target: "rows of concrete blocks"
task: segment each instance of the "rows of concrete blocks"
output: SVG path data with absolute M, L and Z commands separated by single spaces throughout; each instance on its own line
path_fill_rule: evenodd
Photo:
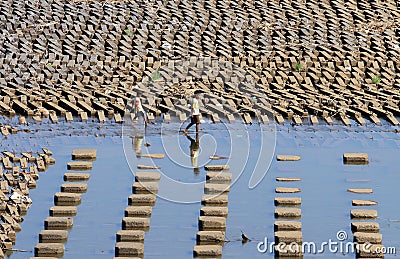
M 132 186 L 132 192 L 133 194 L 128 197 L 128 206 L 125 210 L 124 217 L 122 220 L 122 229 L 116 233 L 115 258 L 142 258 L 144 255 L 144 243 L 145 233 L 150 229 L 150 218 L 152 214 L 152 209 L 156 202 L 156 195 L 158 192 L 158 183 L 161 177 L 159 172 L 142 171 L 142 172 L 135 172 L 135 181 Z M 163 156 L 159 156 L 159 158 L 163 158 Z
M 64 254 L 64 244 L 68 238 L 68 230 L 73 227 L 73 219 L 72 217 L 77 215 L 77 206 L 81 203 L 82 199 L 81 195 L 87 192 L 88 187 L 86 183 L 90 177 L 90 173 L 76 172 L 68 172 L 64 174 L 64 180 L 66 183 L 62 184 L 60 188 L 60 192 L 55 193 L 54 198 L 54 206 L 49 209 L 50 216 L 44 220 L 44 230 L 40 231 L 39 236 L 39 242 L 34 249 L 35 258 L 61 258 Z M 72 153 L 72 159 L 96 159 L 96 150 L 74 150 Z M 68 169 L 81 170 L 92 170 L 92 162 L 88 161 L 76 161 L 68 163 Z M 85 163 L 85 166 L 80 165 L 79 163 Z
M 293 241 L 300 245 L 302 242 L 302 223 L 296 220 L 301 219 L 301 207 L 302 201 L 301 197 L 275 197 L 274 202 L 276 207 L 274 213 L 275 218 L 278 219 L 274 224 L 274 238 L 276 244 L 285 243 L 287 246 L 275 246 L 274 248 L 275 256 L 296 257 L 300 257 L 303 255 L 303 251 L 294 251 L 288 248 Z M 284 195 L 294 193 L 300 193 L 302 189 L 295 187 L 278 187 L 275 188 L 275 192 L 279 195 Z M 290 177 L 277 177 L 275 182 L 282 184 L 289 182 L 297 182 L 301 181 L 301 178 Z M 277 161 L 297 161 L 301 159 L 300 156 L 286 155 L 277 155 Z
M 201 202 L 203 206 L 200 210 L 200 215 L 198 221 L 198 230 L 196 237 L 196 244 L 193 250 L 193 257 L 205 257 L 209 258 L 220 257 L 222 254 L 222 248 L 225 241 L 226 223 L 226 219 L 228 215 L 228 194 L 230 190 L 230 185 L 232 181 L 232 175 L 229 171 L 229 165 L 209 165 L 204 168 L 209 172 L 206 175 L 206 181 L 204 187 L 204 195 L 202 198 Z
M 19 223 L 23 222 L 23 216 L 27 214 L 30 202 L 27 200 L 15 200 L 11 199 L 12 194 L 17 193 L 27 197 L 30 195 L 30 189 L 36 188 L 36 182 L 39 178 L 39 171 L 43 172 L 51 165 L 55 163 L 55 158 L 51 157 L 53 152 L 46 148 L 42 148 L 43 152 L 44 153 L 38 152 L 38 156 L 33 156 L 32 152 L 21 152 L 20 156 L 14 152 L 4 151 L 1 153 L 5 156 L 0 158 L 0 178 L 4 178 L 0 182 L 0 200 L 2 201 L 0 205 L 0 218 L 3 223 L 0 226 L 0 239 L 2 240 L 0 245 L 0 259 L 5 257 L 3 250 L 11 254 L 12 248 L 16 241 L 16 232 L 22 231 L 22 229 Z
M 372 221 L 365 221 L 368 220 L 373 220 L 377 219 L 378 215 L 378 211 L 371 209 L 351 209 L 350 213 L 350 217 L 352 221 L 351 225 L 351 229 L 353 233 L 353 241 L 358 244 L 362 244 L 369 243 L 373 245 L 367 250 L 363 249 L 362 246 L 356 247 L 356 258 L 383 258 L 384 255 L 381 251 L 384 249 L 376 249 L 379 248 L 383 248 L 382 243 L 382 234 L 379 233 L 380 227 L 379 223 Z M 379 203 L 373 200 L 353 199 L 352 202 L 352 207 L 368 207 L 375 206 Z M 346 190 L 354 195 L 369 195 L 373 193 L 373 188 L 351 188 Z M 362 158 L 364 158 L 364 162 L 368 160 L 368 154 L 363 154 L 363 156 L 360 156 L 354 161 L 359 164 L 363 164 Z

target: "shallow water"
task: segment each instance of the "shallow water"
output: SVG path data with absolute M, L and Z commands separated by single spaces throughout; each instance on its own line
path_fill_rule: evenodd
M 350 218 L 351 200 L 361 198 L 373 199 L 380 203 L 377 207 L 384 245 L 396 247 L 400 251 L 398 239 L 400 232 L 399 211 L 396 206 L 400 191 L 397 187 L 400 177 L 396 162 L 399 156 L 400 135 L 392 132 L 393 126 L 344 127 L 340 126 L 296 127 L 285 125 L 276 127 L 276 154 L 291 154 L 300 155 L 302 159 L 296 162 L 278 162 L 274 159 L 264 179 L 256 188 L 249 190 L 249 181 L 259 155 L 261 132 L 269 132 L 270 127 L 254 125 L 249 126 L 233 125 L 228 130 L 220 125 L 205 124 L 200 135 L 200 150 L 199 166 L 207 162 L 210 154 L 229 156 L 231 143 L 238 143 L 231 155 L 235 158 L 230 160 L 231 172 L 238 175 L 243 166 L 242 159 L 248 160 L 243 173 L 232 187 L 229 196 L 229 212 L 226 237 L 231 241 L 225 244 L 222 258 L 256 258 L 273 257 L 268 253 L 262 254 L 257 251 L 257 242 L 267 237 L 269 241 L 273 240 L 274 197 L 287 195 L 277 195 L 274 191 L 277 186 L 300 187 L 303 192 L 291 196 L 302 197 L 303 241 L 313 241 L 318 244 L 331 239 L 336 241 L 336 232 L 345 229 L 351 241 Z M 162 139 L 168 147 L 170 157 L 162 160 L 153 160 L 136 157 L 131 141 L 120 137 L 120 126 L 106 126 L 75 123 L 60 125 L 53 131 L 48 131 L 48 125 L 37 126 L 40 130 L 34 134 L 22 132 L 2 140 L 1 145 L 6 149 L 13 147 L 18 151 L 45 146 L 52 150 L 57 161 L 45 173 L 41 173 L 35 190 L 30 191 L 33 202 L 22 224 L 22 231 L 18 234 L 15 249 L 31 250 L 38 241 L 38 232 L 43 229 L 43 221 L 48 215 L 48 210 L 53 204 L 53 194 L 59 190 L 73 148 L 96 148 L 98 156 L 93 165 L 87 193 L 83 195 L 83 202 L 78 207 L 78 214 L 74 219 L 74 226 L 70 232 L 64 258 L 112 258 L 114 254 L 115 234 L 121 227 L 121 221 L 134 178 L 129 165 L 136 172 L 135 165 L 154 163 L 161 166 L 161 171 L 167 176 L 179 182 L 199 184 L 200 188 L 193 192 L 193 197 L 203 195 L 202 183 L 206 173 L 202 167 L 196 174 L 191 167 L 190 152 L 190 141 L 181 134 L 175 134 L 180 125 L 173 123 L 163 126 L 163 135 L 159 134 L 161 127 L 157 124 L 146 131 L 144 141 L 151 143 L 148 152 L 163 153 Z M 197 220 L 201 206 L 197 203 L 182 204 L 158 198 L 151 219 L 151 226 L 145 237 L 145 258 L 191 258 L 197 230 Z M 368 152 L 370 159 L 369 165 L 343 165 L 342 156 L 344 152 Z M 322 258 L 355 257 L 353 253 L 348 255 L 325 253 L 316 255 L 304 255 L 305 258 Z M 370 195 L 359 195 L 348 193 L 347 188 L 374 188 L 374 193 Z M 276 176 L 301 177 L 303 181 L 295 183 L 275 183 Z M 238 240 L 242 231 L 256 241 L 243 244 Z M 29 258 L 34 253 L 13 253 L 9 258 Z M 80 128 L 80 137 L 71 133 L 79 131 L 72 128 Z M 355 179 L 369 180 L 366 182 L 354 182 Z M 267 165 L 269 156 L 261 160 Z M 392 254 L 384 258 L 398 258 Z M 130 163 L 127 163 L 123 146 Z M 265 143 L 272 146 L 272 140 Z M 160 191 L 164 185 L 160 181 Z M 210 161 L 217 164 L 223 161 Z M 145 147 L 140 152 L 147 152 Z

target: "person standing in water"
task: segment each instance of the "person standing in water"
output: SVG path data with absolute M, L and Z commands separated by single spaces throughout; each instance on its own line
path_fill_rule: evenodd
M 134 116 L 133 120 L 135 120 L 142 116 L 146 127 L 148 126 L 148 122 L 147 117 L 142 105 L 141 100 L 141 94 L 139 91 L 134 99 L 134 104 L 133 102 L 134 108 Z
M 183 132 L 186 133 L 189 128 L 195 124 L 196 124 L 196 133 L 200 132 L 199 131 L 200 121 L 199 99 L 200 97 L 200 91 L 196 90 L 194 93 L 194 97 L 192 98 L 191 109 L 191 121 L 184 130 Z

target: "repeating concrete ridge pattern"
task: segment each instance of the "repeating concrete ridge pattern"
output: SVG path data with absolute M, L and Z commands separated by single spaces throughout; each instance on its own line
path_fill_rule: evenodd
M 65 121 L 72 121 L 74 114 L 84 121 L 95 115 L 100 122 L 112 117 L 118 123 L 139 88 L 143 93 L 143 105 L 153 118 L 163 113 L 181 116 L 189 114 L 185 98 L 196 88 L 205 90 L 204 112 L 219 121 L 217 115 L 229 120 L 239 117 L 250 123 L 250 116 L 263 121 L 262 115 L 270 114 L 281 124 L 286 118 L 296 124 L 310 123 L 319 124 L 318 118 L 323 118 L 330 125 L 335 117 L 345 125 L 357 124 L 364 125 L 369 121 L 379 125 L 385 120 L 395 125 L 400 124 L 395 116 L 400 115 L 399 44 L 396 25 L 400 16 L 395 0 L 380 1 L 317 1 L 313 0 L 301 1 L 188 1 L 62 1 L 40 0 L 33 6 L 20 1 L 9 1 L 2 6 L 0 48 L 3 54 L 0 58 L 0 107 L 2 114 L 32 116 L 39 122 L 42 116 L 48 116 L 56 123 L 61 115 Z

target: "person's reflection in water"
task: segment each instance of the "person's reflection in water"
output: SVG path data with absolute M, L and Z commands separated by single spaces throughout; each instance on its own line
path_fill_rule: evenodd
M 144 137 L 142 136 L 137 136 L 133 137 L 133 144 L 136 155 L 136 157 L 140 157 L 141 155 L 141 149 Z
M 185 134 L 188 139 L 190 140 L 190 151 L 191 163 L 194 169 L 194 173 L 199 173 L 198 162 L 199 151 L 200 147 L 199 139 L 199 135 L 200 134 L 196 133 L 196 136 L 194 140 L 190 135 L 186 134 Z

